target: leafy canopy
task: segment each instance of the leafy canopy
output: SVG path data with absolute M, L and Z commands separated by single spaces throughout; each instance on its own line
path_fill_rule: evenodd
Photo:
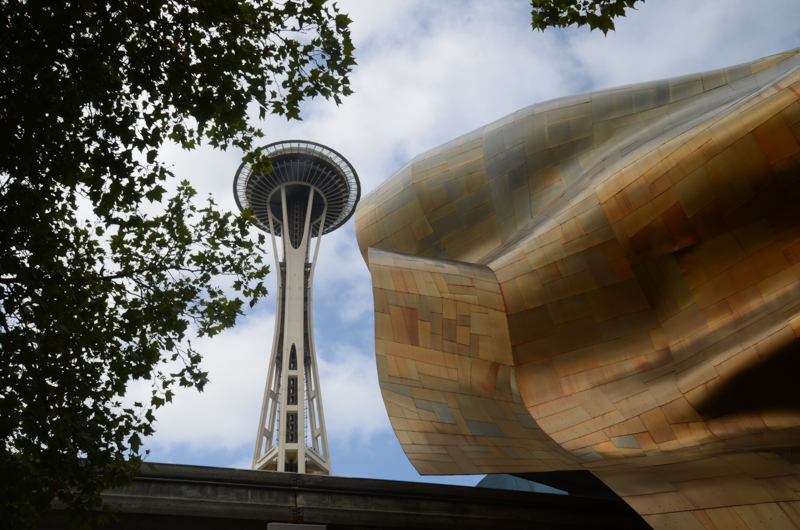
M 627 9 L 633 9 L 636 2 L 646 0 L 531 0 L 532 6 L 532 29 L 544 31 L 548 27 L 559 27 L 563 28 L 573 25 L 582 26 L 588 24 L 591 30 L 600 29 L 605 35 L 610 30 L 615 30 L 614 19 L 625 16 Z
M 203 388 L 208 376 L 200 367 L 201 355 L 191 347 L 191 335 L 212 336 L 234 325 L 245 301 L 252 305 L 267 293 L 262 281 L 268 272 L 262 249 L 263 237 L 250 238 L 251 217 L 221 212 L 211 200 L 197 204 L 189 182 L 169 186 L 170 170 L 159 158 L 160 149 L 169 141 L 189 150 L 204 142 L 223 149 L 232 146 L 246 151 L 245 159 L 263 170 L 269 166 L 253 143 L 263 134 L 246 120 L 249 109 L 298 119 L 302 100 L 319 96 L 335 100 L 350 93 L 348 75 L 354 64 L 348 17 L 323 0 L 58 0 L 1 0 L 0 9 L 0 259 L 0 528 L 28 527 L 58 499 L 75 525 L 85 525 L 90 511 L 102 505 L 101 491 L 129 484 L 141 465 L 141 438 L 153 432 L 154 411 L 171 399 L 175 385 Z M 150 380 L 154 387 L 149 402 L 123 405 L 122 398 L 132 380 Z

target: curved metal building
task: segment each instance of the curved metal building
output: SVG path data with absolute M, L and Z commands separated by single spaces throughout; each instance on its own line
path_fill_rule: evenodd
M 313 333 L 313 280 L 321 236 L 338 228 L 350 218 L 360 197 L 360 184 L 354 168 L 339 154 L 323 145 L 304 141 L 283 141 L 266 146 L 265 153 L 271 160 L 270 172 L 254 172 L 246 163 L 239 167 L 234 180 L 234 195 L 240 209 L 252 208 L 260 228 L 270 234 L 279 277 L 274 339 L 268 375 L 259 422 L 252 469 L 286 471 L 330 475 L 331 468 Z M 280 237 L 281 254 L 275 236 Z
M 800 48 L 756 61 L 713 71 L 573 95 L 532 105 L 416 157 L 361 201 L 355 215 L 356 236 L 373 278 L 377 367 L 387 411 L 406 456 L 421 474 L 524 473 L 590 471 L 623 498 L 655 528 L 800 528 L 800 400 L 797 385 L 800 355 Z

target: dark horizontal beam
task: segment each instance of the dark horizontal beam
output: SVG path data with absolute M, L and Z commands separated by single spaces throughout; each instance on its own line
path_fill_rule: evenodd
M 264 530 L 269 522 L 298 522 L 328 525 L 328 529 L 388 528 L 453 529 L 504 528 L 571 529 L 586 528 L 609 529 L 642 529 L 650 527 L 623 502 L 538 493 L 369 479 L 335 477 L 164 464 L 156 464 L 155 472 L 145 468 L 129 490 L 110 490 L 103 496 L 118 515 L 118 522 L 108 527 L 119 530 L 146 528 L 154 530 L 188 528 L 205 530 L 228 528 Z M 39 529 L 59 530 L 67 526 L 57 506 L 54 514 L 40 523 Z

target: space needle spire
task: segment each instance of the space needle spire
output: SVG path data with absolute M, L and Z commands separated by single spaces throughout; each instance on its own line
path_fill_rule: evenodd
M 234 179 L 234 195 L 240 209 L 252 208 L 258 227 L 271 235 L 278 279 L 275 330 L 267 379 L 259 421 L 252 469 L 331 475 L 331 467 L 313 332 L 312 288 L 321 236 L 338 228 L 350 218 L 360 197 L 360 185 L 356 172 L 347 160 L 334 151 L 320 144 L 303 141 L 285 141 L 268 145 L 264 151 L 272 164 L 270 172 L 255 172 L 246 163 L 240 166 Z

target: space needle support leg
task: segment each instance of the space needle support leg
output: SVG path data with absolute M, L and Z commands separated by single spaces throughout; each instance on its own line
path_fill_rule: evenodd
M 262 469 L 268 466 L 269 462 L 260 462 L 261 458 L 270 452 L 275 442 L 275 421 L 277 413 L 279 394 L 279 387 L 281 371 L 277 369 L 278 340 L 274 340 L 271 353 L 267 380 L 266 381 L 259 422 L 252 469 Z M 278 272 L 277 283 L 277 294 L 278 300 L 282 300 L 283 283 L 281 279 L 280 258 L 274 233 L 277 223 L 268 209 L 268 219 L 275 263 Z M 278 336 L 282 325 L 280 309 L 275 314 L 274 337 Z
M 312 437 L 312 448 L 321 459 L 328 474 L 332 473 L 328 445 L 323 406 L 318 374 L 313 329 L 313 280 L 322 234 L 327 213 L 327 201 L 320 219 L 320 225 L 316 242 L 314 255 L 309 275 L 308 314 L 308 327 L 310 362 L 306 369 L 308 400 L 309 406 L 310 426 Z M 319 429 L 317 429 L 317 416 L 319 420 Z M 313 391 L 310 385 L 313 381 Z
M 314 189 L 309 186 L 309 197 L 303 227 L 302 238 L 297 251 L 302 257 L 302 279 L 300 300 L 302 305 L 300 317 L 301 331 L 294 343 L 296 348 L 296 354 L 298 358 L 298 363 L 303 363 L 304 337 L 306 331 L 305 312 L 305 301 L 308 295 L 305 274 L 305 268 L 310 240 L 310 224 L 314 195 Z M 298 396 L 298 418 L 297 469 L 298 473 L 306 473 L 305 436 L 305 428 L 306 424 L 303 389 L 307 386 L 304 369 L 300 369 L 298 376 L 302 373 L 302 378 L 298 378 L 297 392 Z
M 279 398 L 280 405 L 279 412 L 281 416 L 278 421 L 279 428 L 278 443 L 278 452 L 277 471 L 285 471 L 287 462 L 286 431 L 289 411 L 287 406 L 286 391 L 288 376 L 289 355 L 293 338 L 290 325 L 293 319 L 291 308 L 291 299 L 296 296 L 292 291 L 293 287 L 291 277 L 290 263 L 291 259 L 290 251 L 292 247 L 290 240 L 290 230 L 286 199 L 286 189 L 284 185 L 280 190 L 283 223 L 281 237 L 283 249 L 283 259 L 285 270 L 284 296 L 281 300 L 282 306 L 279 310 L 285 315 L 282 324 L 283 330 L 283 339 L 281 357 L 280 391 Z

